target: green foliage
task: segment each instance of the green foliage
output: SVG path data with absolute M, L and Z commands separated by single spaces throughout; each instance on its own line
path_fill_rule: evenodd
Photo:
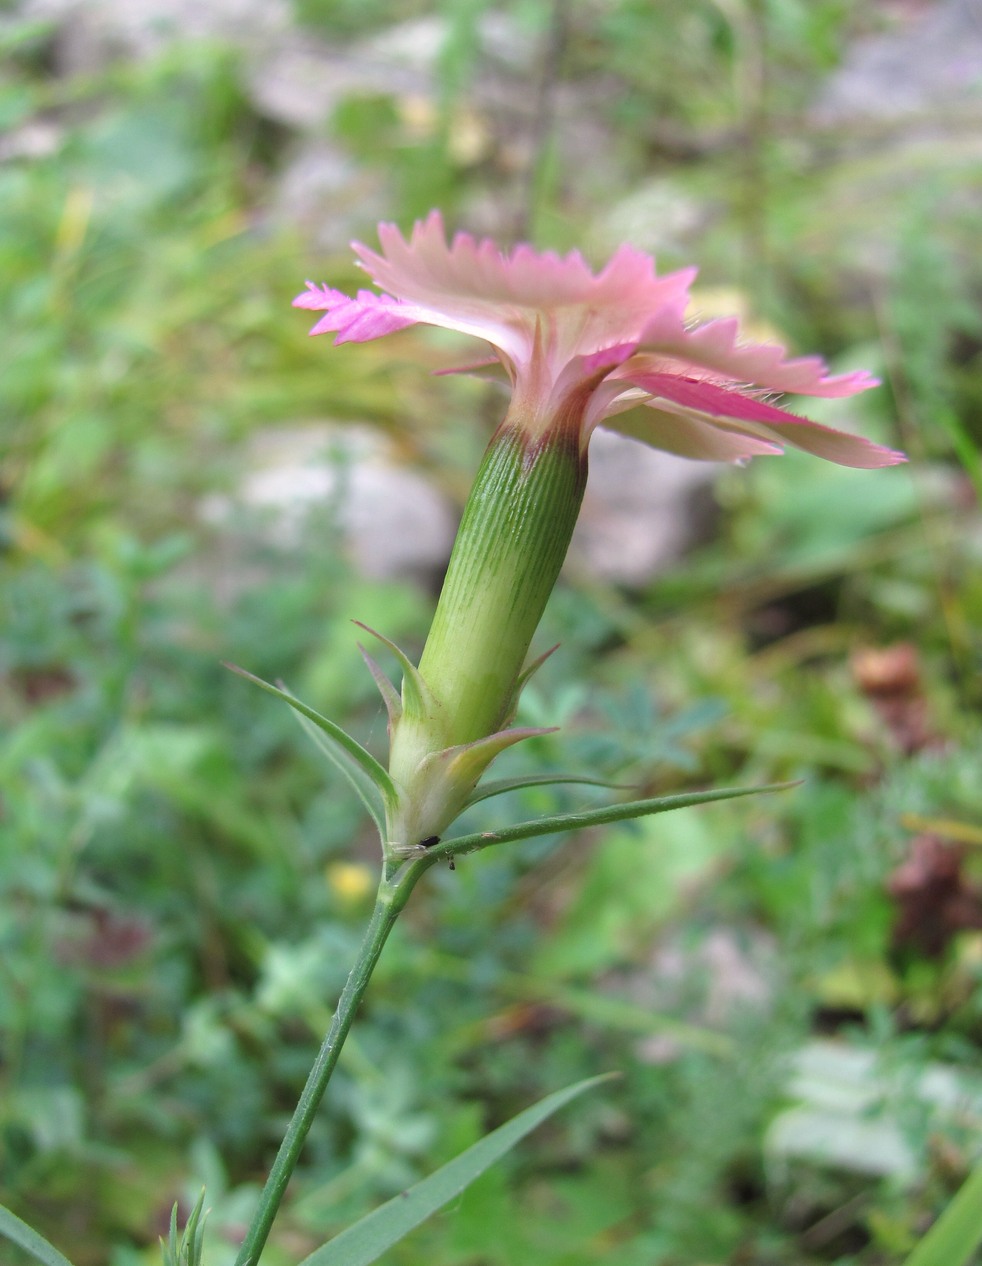
M 204 1211 L 205 1192 L 203 1189 L 182 1231 L 178 1236 L 178 1207 L 176 1203 L 172 1210 L 167 1242 L 161 1241 L 164 1266 L 201 1266 L 204 1240 L 204 1228 L 207 1215 Z
M 408 20 L 426 13 L 429 8 L 425 0 L 342 0 L 293 0 L 293 8 L 298 22 L 320 33 L 345 36 L 376 29 L 380 23 Z
M 762 1266 L 952 1262 L 970 1252 L 976 1183 L 937 1221 L 979 1153 L 976 1124 L 930 1112 L 909 1090 L 932 1064 L 968 1077 L 978 1067 L 982 1014 L 978 897 L 982 873 L 979 513 L 961 473 L 978 483 L 977 159 L 944 143 L 917 152 L 810 132 L 805 108 L 853 35 L 868 26 L 867 7 L 842 1 L 523 3 L 450 5 L 433 113 L 415 132 L 397 93 L 345 98 L 327 128 L 356 160 L 391 175 L 392 218 L 498 200 L 557 249 L 581 244 L 617 198 L 654 175 L 700 208 L 698 251 L 707 284 L 738 280 L 787 341 L 880 369 L 888 386 L 827 413 L 917 454 L 914 470 L 862 474 L 791 456 L 721 476 L 718 536 L 640 594 L 572 581 L 554 596 L 539 644 L 563 643 L 524 694 L 519 724 L 564 727 L 500 761 L 508 792 L 468 808 L 462 834 L 595 809 L 609 791 L 547 781 L 555 769 L 579 770 L 637 800 L 803 778 L 800 789 L 580 833 L 523 840 L 433 868 L 385 954 L 267 1254 L 270 1266 L 295 1262 L 556 1087 L 617 1067 L 624 1080 L 546 1127 L 389 1255 L 453 1266 L 745 1263 Z M 287 307 L 306 274 L 345 284 L 345 263 L 309 257 L 263 218 L 284 139 L 249 103 L 245 70 L 223 49 L 185 44 L 140 67 L 115 66 L 85 79 L 52 78 L 51 26 L 4 18 L 0 126 L 57 122 L 57 152 L 0 163 L 0 432 L 0 1199 L 83 1266 L 156 1264 L 175 1202 L 185 1223 L 204 1181 L 212 1204 L 203 1262 L 228 1262 L 356 950 L 380 859 L 364 808 L 282 708 L 219 667 L 223 659 L 289 687 L 382 758 L 385 724 L 351 619 L 418 648 L 431 599 L 417 588 L 353 576 L 329 508 L 285 549 L 249 516 L 209 526 L 200 504 L 238 483 L 242 443 L 258 428 L 329 413 L 385 427 L 458 494 L 483 447 L 474 385 L 419 374 L 446 358 L 419 336 L 332 357 Z M 795 1052 L 814 1036 L 875 1054 L 917 1172 L 910 1185 L 858 1175 L 802 1154 L 778 1174 L 766 1140 Z M 610 144 L 584 152 L 559 114 L 535 157 L 549 179 L 514 172 L 516 149 L 470 90 L 482 64 L 481 15 L 513 18 L 533 67 L 547 68 L 556 11 L 565 12 L 557 84 L 573 94 L 604 78 L 591 112 Z M 355 40 L 398 20 L 438 15 L 433 4 L 296 2 L 296 13 L 324 40 Z M 913 644 L 917 678 L 893 699 L 864 687 L 858 651 Z M 896 874 L 929 836 L 955 872 L 901 898 Z M 44 1260 L 14 1235 L 3 1264 Z M 459 144 L 465 123 L 485 139 L 475 158 Z M 757 1002 L 729 992 L 751 967 Z M 684 241 L 663 251 L 662 266 L 686 262 Z

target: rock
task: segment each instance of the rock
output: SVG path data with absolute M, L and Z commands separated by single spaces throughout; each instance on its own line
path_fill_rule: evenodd
M 813 1040 L 794 1054 L 785 1098 L 791 1102 L 770 1125 L 764 1144 L 769 1171 L 778 1180 L 793 1175 L 792 1162 L 808 1162 L 826 1171 L 831 1168 L 891 1180 L 894 1190 L 924 1183 L 927 1158 L 948 1137 L 963 1139 L 970 1155 L 977 1151 L 982 1134 L 982 1080 L 957 1065 L 919 1061 L 898 1067 L 896 1056 L 842 1042 Z M 922 1149 L 916 1146 L 910 1124 L 912 1120 L 931 1122 Z
M 430 95 L 434 90 L 433 75 L 412 65 L 402 65 L 361 45 L 338 48 L 318 41 L 295 37 L 274 44 L 253 68 L 247 84 L 250 97 L 257 110 L 273 121 L 300 131 L 320 130 L 327 124 L 339 103 L 351 95 Z
M 590 442 L 590 472 L 581 514 L 573 537 L 568 564 L 609 582 L 640 588 L 682 557 L 687 549 L 710 532 L 715 518 L 712 488 L 719 466 L 679 458 L 601 428 L 596 431 Z
M 445 143 L 448 161 L 458 170 L 472 175 L 462 193 L 457 223 L 471 231 L 507 238 L 514 228 L 516 209 L 527 202 L 528 173 L 538 147 L 541 104 L 536 85 L 543 44 L 508 15 L 485 13 L 476 24 L 476 46 L 463 84 L 453 86 L 453 110 L 445 121 L 442 110 L 449 84 L 441 60 L 454 34 L 453 24 L 443 17 L 428 16 L 404 22 L 342 46 L 298 36 L 275 42 L 267 54 L 254 63 L 248 82 L 249 98 L 260 115 L 300 133 L 304 139 L 281 179 L 282 188 L 272 198 L 274 220 L 306 231 L 314 220 L 321 225 L 320 245 L 335 248 L 352 235 L 364 236 L 375 218 L 391 218 L 392 208 L 404 195 L 398 191 L 406 166 L 397 162 L 391 171 L 372 161 L 370 136 L 347 150 L 343 141 L 324 142 L 340 104 L 358 99 L 387 98 L 393 107 L 392 127 L 399 133 L 398 149 L 424 163 L 427 143 Z M 584 154 L 591 157 L 584 170 L 592 174 L 592 188 L 608 189 L 615 173 L 605 130 L 598 122 L 597 93 L 581 83 L 567 90 L 557 89 L 557 135 L 563 148 L 576 150 L 566 161 L 582 166 Z M 352 159 L 350 184 L 334 180 L 346 152 Z M 358 187 L 371 169 L 372 193 L 366 205 Z M 328 179 L 320 173 L 326 144 L 331 148 Z M 296 204 L 290 189 L 300 183 L 305 196 Z
M 591 229 L 590 245 L 597 258 L 606 258 L 624 241 L 658 258 L 663 254 L 686 257 L 699 233 L 705 231 L 714 212 L 711 204 L 697 200 L 673 177 L 657 177 L 649 180 L 620 197 Z
M 927 7 L 921 15 L 886 32 L 861 39 L 848 52 L 840 69 L 830 78 L 814 110 L 815 121 L 828 125 L 863 119 L 886 122 L 957 108 L 982 112 L 982 20 L 978 0 L 945 0 Z
M 260 512 L 265 538 L 284 549 L 300 540 L 313 513 L 332 512 L 351 563 L 364 576 L 375 579 L 408 578 L 431 584 L 446 566 L 456 528 L 456 517 L 442 496 L 418 473 L 395 461 L 385 437 L 369 427 L 323 423 L 305 426 L 269 428 L 256 434 L 248 447 L 242 478 L 234 495 L 208 497 L 200 510 L 205 521 L 220 525 L 231 520 L 236 511 Z
M 305 35 L 277 41 L 256 65 L 250 77 L 249 90 L 255 106 L 273 121 L 301 130 L 322 128 L 338 104 L 350 95 L 378 95 L 438 102 L 442 91 L 440 61 L 451 27 L 444 18 L 432 16 L 405 21 L 368 37 L 338 47 Z M 516 104 L 515 84 L 530 73 L 535 47 L 506 15 L 485 14 L 478 22 L 478 60 L 468 91 L 483 104 Z M 528 110 L 527 92 L 516 101 Z
M 351 239 L 365 237 L 367 225 L 389 218 L 394 200 L 384 172 L 378 167 L 359 164 L 340 144 L 326 138 L 312 138 L 298 142 L 278 178 L 265 213 L 271 226 L 287 226 L 299 232 L 310 248 L 327 253 L 348 254 Z
M 141 60 L 154 56 L 171 43 L 188 40 L 213 40 L 245 48 L 258 47 L 289 30 L 292 10 L 287 0 L 167 0 L 45 0 L 21 0 L 22 19 L 53 22 L 57 25 L 56 60 L 61 74 L 82 74 L 98 72 L 119 55 Z
M 0 137 L 0 163 L 12 160 L 36 160 L 50 157 L 60 150 L 64 142 L 64 129 L 49 121 L 43 120 L 32 120 Z
M 235 492 L 207 497 L 200 508 L 202 520 L 220 527 L 244 514 L 254 521 L 254 534 L 279 548 L 289 549 L 301 541 L 313 515 L 332 514 L 349 560 L 360 574 L 376 579 L 405 577 L 435 587 L 448 561 L 456 529 L 457 514 L 447 501 L 423 476 L 398 460 L 385 436 L 368 426 L 321 423 L 302 426 L 266 428 L 249 442 Z M 709 490 L 716 471 L 712 465 L 685 461 L 600 430 L 591 441 L 591 471 L 582 513 L 567 560 L 571 568 L 611 583 L 640 587 L 677 559 L 704 532 L 712 516 Z

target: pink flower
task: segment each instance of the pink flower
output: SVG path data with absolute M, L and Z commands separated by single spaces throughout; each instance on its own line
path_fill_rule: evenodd
M 623 245 L 596 276 L 576 251 L 564 257 L 520 245 L 506 255 L 492 242 L 457 233 L 449 247 L 438 211 L 415 225 L 408 242 L 392 224 L 379 225 L 380 254 L 354 243 L 359 261 L 383 293 L 361 290 L 355 297 L 310 282 L 293 306 L 325 313 L 310 333 L 337 332 L 336 342 L 372 340 L 420 322 L 487 340 L 514 386 L 512 421 L 518 415 L 529 434 L 544 434 L 558 416 L 573 420 L 583 446 L 598 423 L 678 456 L 711 460 L 737 460 L 781 452 L 787 443 L 842 465 L 870 469 L 906 461 L 903 454 L 784 411 L 764 398 L 775 393 L 825 397 L 850 396 L 878 384 L 864 371 L 831 376 L 820 357 L 787 358 L 779 345 L 741 342 L 735 317 L 691 325 L 686 318 L 693 267 L 658 277 L 651 257 Z

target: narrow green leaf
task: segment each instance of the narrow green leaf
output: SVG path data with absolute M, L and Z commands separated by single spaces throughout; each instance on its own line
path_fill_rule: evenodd
M 543 773 L 489 781 L 478 786 L 468 799 L 464 807 L 467 808 L 479 802 L 510 791 L 530 787 L 560 785 L 583 785 L 617 789 L 619 784 L 575 774 L 549 773 Z
M 733 1040 L 724 1034 L 679 1020 L 666 1014 L 651 1011 L 648 1006 L 640 1006 L 584 989 L 578 989 L 549 981 L 528 979 L 525 983 L 525 996 L 537 996 L 550 1006 L 581 1017 L 588 1022 L 608 1028 L 647 1035 L 656 1034 L 666 1036 L 684 1046 L 719 1056 L 730 1055 L 734 1048 Z M 508 982 L 502 982 L 507 989 Z
M 977 443 L 954 410 L 947 408 L 937 409 L 934 416 L 947 432 L 957 457 L 965 469 L 975 488 L 976 496 L 982 499 L 982 462 Z
M 329 720 L 289 693 L 259 678 L 238 666 L 226 662 L 227 668 L 271 694 L 283 700 L 326 735 L 340 748 L 340 752 L 319 744 L 346 775 L 377 821 L 377 813 L 365 798 L 365 780 L 357 781 L 352 775 L 352 765 L 365 776 L 381 795 L 383 802 L 394 804 L 397 798 L 396 790 L 387 771 L 361 744 L 335 723 Z M 349 759 L 342 762 L 342 753 Z
M 966 1266 L 973 1253 L 982 1241 L 982 1164 L 978 1164 L 969 1176 L 945 1210 L 907 1258 L 904 1266 Z
M 365 772 L 317 726 L 303 714 L 295 712 L 296 719 L 313 743 L 334 766 L 346 777 L 374 821 L 381 839 L 385 839 L 385 813 L 383 801 L 376 785 Z
M 178 1229 L 178 1204 L 175 1200 L 171 1210 L 167 1240 L 165 1244 L 162 1236 L 160 1242 L 165 1266 L 180 1266 L 180 1254 L 181 1248 Z
M 0 1234 L 24 1250 L 45 1266 L 73 1266 L 66 1257 L 30 1226 L 17 1217 L 4 1206 L 0 1205 Z
M 550 1095 L 489 1134 L 438 1170 L 343 1231 L 302 1261 L 301 1266 L 367 1266 L 427 1218 L 455 1197 L 545 1119 L 579 1094 L 609 1079 L 611 1074 L 585 1080 Z
M 426 857 L 410 865 L 430 864 L 444 857 L 461 855 L 493 845 L 542 835 L 566 832 L 641 817 L 712 802 L 790 789 L 800 783 L 786 783 L 685 793 L 618 804 L 590 810 L 566 813 L 529 821 L 494 831 L 480 832 L 446 839 L 427 849 Z
M 163 1255 L 163 1266 L 201 1266 L 203 1248 L 204 1222 L 209 1214 L 203 1210 L 206 1192 L 203 1187 L 182 1233 L 178 1236 L 178 1205 L 176 1201 L 172 1208 L 167 1242 L 160 1236 L 160 1242 Z
M 204 1240 L 204 1224 L 208 1214 L 204 1209 L 206 1192 L 203 1187 L 186 1225 L 182 1245 L 186 1256 L 187 1266 L 201 1266 Z

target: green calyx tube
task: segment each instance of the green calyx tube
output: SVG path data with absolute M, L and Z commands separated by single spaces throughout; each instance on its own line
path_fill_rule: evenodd
M 561 416 L 537 433 L 516 423 L 513 407 L 491 441 L 468 499 L 431 629 L 413 682 L 404 682 L 401 715 L 392 727 L 389 771 L 400 792 L 401 809 L 390 824 L 390 840 L 401 848 L 440 833 L 458 812 L 484 768 L 507 743 L 481 741 L 500 734 L 513 715 L 528 649 L 566 555 L 586 485 L 587 461 L 578 418 Z M 453 758 L 465 748 L 471 749 L 467 760 Z

